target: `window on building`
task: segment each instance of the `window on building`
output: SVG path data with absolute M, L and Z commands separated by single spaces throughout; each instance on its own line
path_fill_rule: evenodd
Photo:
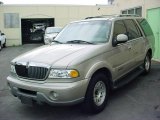
M 136 8 L 135 10 L 135 14 L 140 15 L 138 16 L 142 16 L 142 7 L 140 8 Z
M 122 10 L 122 14 L 127 14 L 127 10 L 123 11 Z
M 114 1 L 115 0 L 108 0 L 108 4 L 112 5 Z
M 133 8 L 124 10 L 121 11 L 122 14 L 136 14 L 140 16 L 142 16 L 142 7 L 137 7 Z
M 134 9 L 130 9 L 129 11 L 128 9 L 128 14 L 135 14 Z
M 4 13 L 4 24 L 5 28 L 19 28 L 19 14 L 17 13 Z

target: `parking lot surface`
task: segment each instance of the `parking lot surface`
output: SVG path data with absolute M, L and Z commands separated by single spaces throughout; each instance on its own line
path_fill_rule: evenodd
M 110 99 L 107 106 L 104 111 L 96 115 L 90 115 L 82 113 L 81 105 L 69 106 L 71 107 L 66 106 L 56 107 L 47 105 L 43 105 L 29 106 L 21 104 L 20 100 L 12 96 L 7 86 L 6 82 L 6 78 L 9 74 L 10 66 L 10 61 L 17 56 L 21 54 L 42 45 L 34 44 L 30 44 L 17 47 L 9 47 L 5 48 L 0 51 L 0 120 L 160 120 L 160 63 L 152 61 L 152 68 L 150 74 L 146 76 L 142 75 L 123 87 L 112 92 Z

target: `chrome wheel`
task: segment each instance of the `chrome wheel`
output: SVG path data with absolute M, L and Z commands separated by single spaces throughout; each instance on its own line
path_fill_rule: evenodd
M 148 55 L 147 55 L 145 59 L 145 63 L 144 66 L 146 71 L 149 71 L 150 67 L 150 59 Z
M 94 103 L 98 106 L 102 105 L 104 103 L 106 95 L 106 86 L 104 82 L 102 81 L 98 81 L 95 85 L 93 93 Z
M 85 94 L 84 107 L 85 108 L 84 111 L 87 112 L 92 113 L 96 114 L 94 113 L 98 113 L 103 110 L 104 110 L 104 109 L 107 104 L 109 93 L 109 87 L 108 80 L 107 76 L 103 73 L 99 73 L 101 72 L 97 73 L 91 78 L 91 79 L 89 83 L 89 85 L 87 89 L 86 96 Z

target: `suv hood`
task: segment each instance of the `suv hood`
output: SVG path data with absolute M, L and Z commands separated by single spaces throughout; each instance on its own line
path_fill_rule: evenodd
M 41 63 L 46 64 L 51 66 L 54 65 L 54 67 L 67 67 L 70 62 L 77 57 L 77 55 L 82 54 L 94 49 L 95 47 L 95 49 L 100 45 L 86 45 L 68 44 L 56 44 L 54 45 L 45 45 L 43 46 L 26 53 L 19 56 L 12 61 L 13 63 L 30 62 L 37 63 Z M 60 63 L 62 64 L 59 64 L 60 60 L 61 61 L 64 61 Z M 55 64 L 58 63 L 57 65 Z M 71 59 L 68 59 L 69 58 Z

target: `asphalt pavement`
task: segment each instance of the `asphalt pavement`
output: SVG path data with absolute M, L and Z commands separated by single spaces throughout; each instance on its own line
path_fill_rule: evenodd
M 10 61 L 17 56 L 21 54 L 42 45 L 34 44 L 30 44 L 17 47 L 9 47 L 5 48 L 0 51 L 0 120 L 160 120 L 160 63 L 156 62 L 152 62 L 152 68 L 150 74 L 146 76 L 142 75 L 123 87 L 112 92 L 110 99 L 107 106 L 104 111 L 96 115 L 84 114 L 81 107 L 81 104 L 73 106 L 67 106 L 55 107 L 47 105 L 43 105 L 29 106 L 21 104 L 20 100 L 13 96 L 11 94 L 6 83 L 6 78 L 9 74 L 10 66 Z

